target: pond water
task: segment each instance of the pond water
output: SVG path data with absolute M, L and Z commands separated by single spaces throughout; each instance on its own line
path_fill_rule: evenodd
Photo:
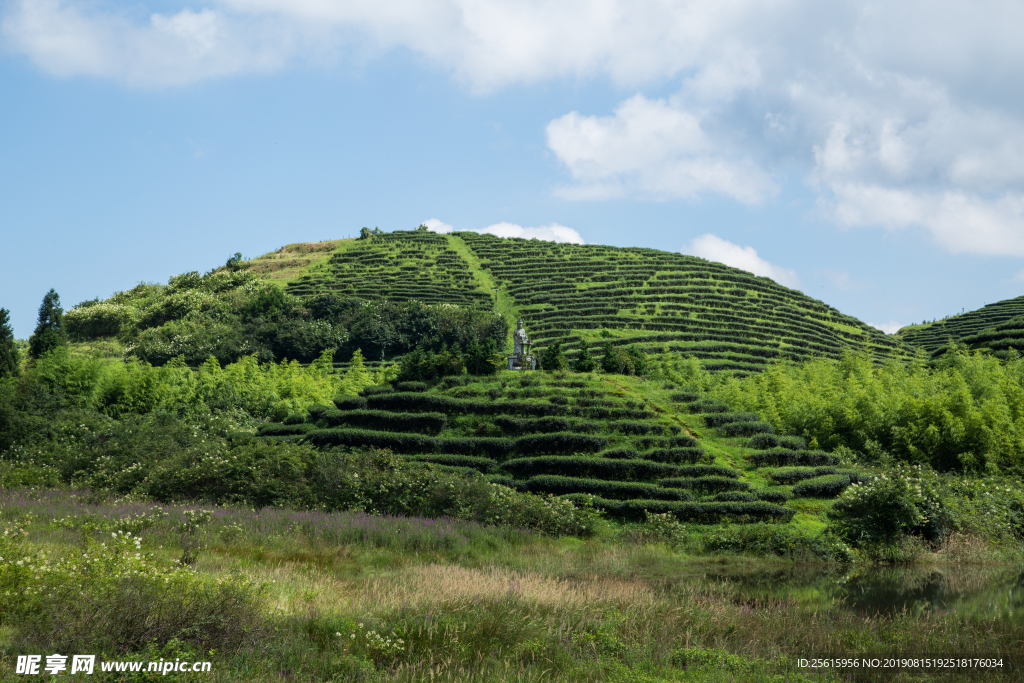
M 794 568 L 782 570 L 733 572 L 727 570 L 706 572 L 696 580 L 730 584 L 744 597 L 794 600 L 827 608 L 841 604 L 861 614 L 889 614 L 906 610 L 913 612 L 933 611 L 952 612 L 965 616 L 1024 618 L 1024 565 L 932 565 L 928 566 L 900 566 L 850 569 Z

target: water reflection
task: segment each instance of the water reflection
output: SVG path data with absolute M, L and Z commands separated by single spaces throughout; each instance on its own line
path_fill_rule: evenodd
M 690 579 L 702 582 L 727 584 L 747 599 L 786 599 L 826 608 L 842 604 L 861 614 L 890 614 L 906 610 L 913 612 L 953 612 L 965 616 L 1020 618 L 1024 615 L 1024 566 L 983 566 L 943 565 L 939 566 L 901 566 L 851 569 L 802 567 L 781 570 L 733 572 L 723 568 L 709 571 Z

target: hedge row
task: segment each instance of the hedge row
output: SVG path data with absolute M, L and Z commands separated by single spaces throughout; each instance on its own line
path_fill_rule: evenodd
M 751 437 L 747 443 L 747 447 L 762 450 L 780 447 L 793 450 L 802 450 L 806 449 L 806 442 L 804 438 L 796 436 L 786 436 L 767 433 L 762 433 Z
M 706 399 L 690 403 L 687 407 L 688 411 L 692 413 L 724 413 L 729 411 L 729 406 L 725 404 L 710 399 Z
M 710 500 L 721 502 L 750 502 L 758 500 L 758 496 L 752 493 L 734 492 L 726 492 L 715 494 Z
M 688 492 L 661 488 L 655 485 L 630 482 L 611 481 L 552 475 L 539 475 L 530 478 L 525 484 L 525 489 L 531 492 L 540 492 L 560 495 L 581 493 L 616 499 L 649 499 L 691 501 L 694 497 Z
M 665 432 L 665 426 L 658 424 L 620 421 L 622 422 L 613 422 L 608 425 L 610 429 L 628 434 L 638 435 L 655 434 L 661 434 Z
M 715 477 L 738 478 L 739 474 L 735 471 L 727 468 L 707 465 L 696 465 L 694 466 L 688 466 L 679 468 L 679 475 L 683 477 L 699 478 L 702 477 Z
M 257 433 L 258 436 L 280 436 L 303 435 L 315 429 L 315 425 L 307 423 L 292 424 L 274 423 L 267 423 L 259 426 Z
M 450 454 L 421 454 L 407 456 L 406 460 L 413 461 L 418 461 L 450 466 L 456 466 L 470 468 L 474 469 L 486 474 L 492 472 L 497 468 L 498 464 L 495 460 L 487 458 L 471 456 Z
M 399 413 L 377 410 L 358 410 L 344 411 L 339 410 L 325 414 L 319 421 L 329 426 L 349 426 L 380 431 L 411 432 L 418 433 L 436 434 L 444 430 L 447 426 L 447 417 L 441 413 Z
M 774 432 L 774 428 L 771 424 L 764 422 L 734 422 L 719 426 L 717 429 L 718 433 L 724 436 L 750 436 L 762 433 L 770 433 Z
M 727 412 L 723 413 L 716 413 L 705 415 L 702 418 L 706 425 L 713 428 L 722 426 L 729 424 L 743 422 L 749 423 L 759 421 L 760 417 L 756 413 L 744 412 Z
M 703 449 L 699 448 L 680 448 L 678 449 L 657 449 L 644 453 L 643 457 L 648 460 L 670 463 L 696 463 L 707 459 L 707 455 Z
M 832 475 L 836 473 L 835 467 L 819 467 L 812 469 L 807 469 L 799 468 L 783 470 L 770 473 L 769 477 L 777 483 L 789 485 L 801 481 L 827 475 Z
M 846 474 L 837 474 L 809 479 L 793 487 L 793 496 L 798 497 L 833 498 L 839 496 L 846 487 L 851 483 L 850 476 Z
M 645 520 L 647 512 L 656 513 L 672 513 L 680 521 L 698 523 L 716 523 L 722 521 L 787 521 L 795 514 L 794 510 L 762 502 L 683 502 L 656 500 L 633 500 L 619 501 L 579 494 L 574 494 L 565 497 L 579 504 L 590 502 L 595 507 L 606 511 L 609 515 L 626 519 L 640 521 Z
M 670 398 L 672 402 L 688 403 L 697 401 L 700 397 L 699 393 L 691 391 L 683 391 L 681 392 L 673 393 Z
M 557 417 L 549 417 L 533 419 L 528 419 L 508 417 L 499 417 L 494 420 L 494 424 L 500 428 L 503 432 L 511 435 L 520 434 L 545 433 L 566 431 L 580 433 L 593 433 L 601 430 L 603 426 L 599 423 L 576 422 Z
M 701 490 L 709 493 L 727 491 L 747 491 L 751 486 L 747 483 L 724 477 L 706 477 L 704 478 L 671 478 L 659 480 L 659 485 L 668 488 L 679 488 Z
M 751 455 L 751 459 L 756 467 L 769 466 L 807 466 L 812 467 L 838 465 L 839 458 L 821 451 L 798 451 L 790 449 L 776 448 Z
M 520 415 L 540 417 L 567 414 L 567 408 L 549 403 L 467 401 L 436 394 L 426 394 L 411 392 L 372 395 L 367 399 L 368 407 L 399 412 L 438 412 L 450 414 L 503 415 Z
M 757 491 L 756 494 L 759 500 L 776 503 L 784 503 L 792 497 L 786 493 L 779 491 Z
M 313 431 L 308 436 L 309 442 L 317 446 L 338 446 L 387 448 L 397 453 L 407 454 L 420 453 L 455 453 L 465 455 L 482 455 L 501 460 L 515 453 L 571 453 L 599 451 L 607 445 L 608 439 L 563 432 L 523 437 L 514 440 L 503 438 L 441 438 L 412 433 L 387 432 L 358 429 L 333 428 Z
M 626 481 L 650 480 L 660 477 L 670 477 L 678 473 L 678 468 L 666 464 L 641 460 L 613 460 L 598 458 L 577 456 L 516 458 L 503 464 L 502 470 L 519 478 L 525 478 L 541 474 L 552 474 Z

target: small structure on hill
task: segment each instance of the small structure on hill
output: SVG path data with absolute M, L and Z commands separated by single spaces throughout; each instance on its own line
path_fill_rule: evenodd
M 524 322 L 521 317 L 517 323 L 517 327 L 513 334 L 514 347 L 513 354 L 507 357 L 508 361 L 508 368 L 511 370 L 536 370 L 537 360 L 529 351 L 531 343 L 524 328 Z

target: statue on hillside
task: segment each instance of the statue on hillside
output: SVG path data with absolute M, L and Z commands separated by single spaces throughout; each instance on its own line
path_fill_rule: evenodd
M 518 321 L 516 330 L 513 332 L 514 350 L 512 355 L 508 356 L 508 366 L 510 370 L 523 370 L 527 369 L 536 370 L 536 358 L 529 353 L 530 342 L 524 327 L 524 322 L 521 317 Z
M 514 353 L 517 355 L 525 352 L 529 341 L 527 334 L 524 328 L 524 322 L 522 318 L 519 318 L 517 325 L 517 329 L 513 332 L 514 348 Z

